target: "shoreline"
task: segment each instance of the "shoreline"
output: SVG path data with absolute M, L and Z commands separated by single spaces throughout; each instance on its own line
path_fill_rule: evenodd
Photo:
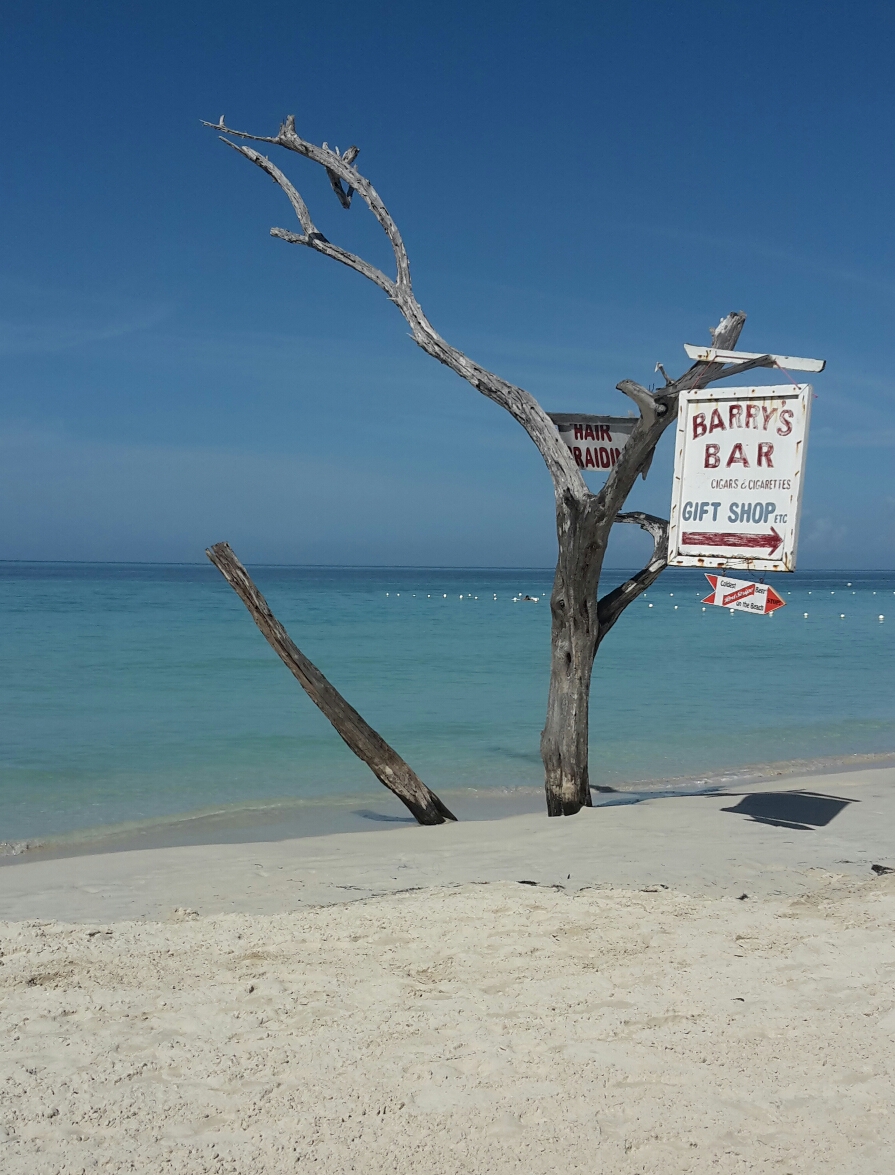
M 657 794 L 632 802 L 585 809 L 575 817 L 550 819 L 543 814 L 522 813 L 495 821 L 469 821 L 430 827 L 402 823 L 379 829 L 277 840 L 134 849 L 72 857 L 23 860 L 14 868 L 0 870 L 0 918 L 100 921 L 169 919 L 177 910 L 203 916 L 235 912 L 269 914 L 414 890 L 499 881 L 518 882 L 573 891 L 584 888 L 662 886 L 694 894 L 763 896 L 801 893 L 815 885 L 819 873 L 861 880 L 873 876 L 872 868 L 895 869 L 895 765 L 834 774 L 794 776 L 674 797 Z
M 230 805 L 124 823 L 83 828 L 67 833 L 0 843 L 0 868 L 41 860 L 57 860 L 110 853 L 219 844 L 254 844 L 341 834 L 360 833 L 416 824 L 401 804 L 384 789 L 380 792 L 261 801 L 244 805 Z M 592 787 L 594 807 L 638 804 L 659 797 L 675 798 L 717 792 L 733 786 L 757 785 L 795 777 L 810 778 L 895 765 L 895 751 L 751 764 L 707 775 L 631 781 L 617 787 Z M 521 814 L 544 814 L 543 790 L 539 787 L 494 788 L 490 789 L 442 789 L 439 793 L 461 822 L 502 820 Z

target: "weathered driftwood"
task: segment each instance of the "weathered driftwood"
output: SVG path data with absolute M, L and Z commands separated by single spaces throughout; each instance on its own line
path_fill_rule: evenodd
M 397 753 L 349 704 L 318 669 L 304 656 L 272 613 L 266 601 L 228 544 L 222 542 L 210 547 L 205 553 L 237 593 L 267 641 L 352 751 L 367 764 L 379 780 L 402 801 L 420 824 L 433 825 L 457 819 Z
M 256 136 L 217 124 L 205 123 L 235 137 L 283 147 L 323 166 L 343 208 L 357 192 L 385 232 L 395 257 L 394 279 L 363 259 L 331 243 L 319 232 L 301 195 L 284 173 L 257 150 L 222 137 L 223 141 L 265 172 L 286 194 L 300 223 L 301 233 L 273 227 L 271 236 L 312 249 L 357 271 L 378 286 L 399 309 L 409 325 L 414 341 L 427 353 L 456 372 L 480 392 L 509 412 L 527 432 L 540 451 L 553 480 L 559 553 L 552 596 L 552 660 L 547 716 L 541 740 L 548 814 L 573 814 L 591 802 L 588 773 L 588 716 L 590 683 L 595 655 L 602 640 L 626 606 L 639 596 L 665 567 L 667 558 L 667 522 L 644 515 L 619 514 L 638 474 L 645 476 L 660 437 L 676 416 L 678 393 L 762 364 L 763 360 L 729 366 L 722 362 L 695 362 L 685 374 L 653 393 L 628 379 L 616 386 L 636 403 L 641 417 L 602 489 L 593 494 L 546 412 L 531 394 L 486 370 L 444 340 L 428 321 L 412 290 L 408 257 L 400 232 L 374 187 L 353 165 L 359 149 L 353 147 L 344 153 L 305 141 L 296 133 L 294 117 L 289 116 L 274 137 Z M 655 540 L 654 555 L 643 570 L 599 601 L 597 593 L 609 534 L 615 522 L 634 522 L 651 532 Z M 727 315 L 712 333 L 712 345 L 722 351 L 734 348 L 746 316 L 737 312 Z

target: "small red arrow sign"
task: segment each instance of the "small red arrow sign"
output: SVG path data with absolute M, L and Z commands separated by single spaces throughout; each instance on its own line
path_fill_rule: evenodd
M 712 587 L 711 595 L 703 599 L 703 603 L 726 607 L 732 610 L 737 609 L 761 613 L 766 615 L 785 605 L 786 601 L 770 586 L 747 581 L 736 580 L 705 573 Z
M 770 555 L 781 545 L 783 539 L 773 526 L 768 534 L 719 533 L 705 532 L 684 532 L 682 536 L 683 545 L 703 547 L 716 547 L 753 548 L 766 549 Z

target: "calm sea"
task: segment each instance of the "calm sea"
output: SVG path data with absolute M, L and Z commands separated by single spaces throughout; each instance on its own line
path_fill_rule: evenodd
M 347 749 L 268 647 L 233 592 L 210 566 L 27 564 L 0 564 L 0 772 L 0 840 L 11 846 L 27 841 L 164 843 L 274 835 L 346 826 L 359 819 L 384 826 L 407 815 Z M 895 752 L 895 572 L 828 572 L 769 577 L 788 605 L 769 618 L 702 606 L 707 584 L 700 572 L 672 570 L 626 612 L 601 649 L 594 677 L 591 717 L 592 783 L 634 790 L 672 780 L 690 788 L 754 765 Z M 547 691 L 551 570 L 363 569 L 254 567 L 255 580 L 299 646 L 432 787 L 462 810 L 541 806 L 538 744 Z M 513 602 L 526 593 L 538 603 Z

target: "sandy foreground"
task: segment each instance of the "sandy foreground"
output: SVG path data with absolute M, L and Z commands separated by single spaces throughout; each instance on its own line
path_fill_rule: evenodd
M 0 1168 L 4 1173 L 157 1172 L 271 1175 L 293 1171 L 432 1174 L 575 1172 L 674 1175 L 678 1172 L 873 1173 L 891 1172 L 895 1140 L 895 874 L 873 872 L 872 865 L 895 868 L 895 769 L 796 779 L 725 796 L 663 799 L 556 820 L 527 816 L 434 829 L 408 828 L 259 844 L 164 849 L 15 864 L 0 872 L 0 1016 Z

